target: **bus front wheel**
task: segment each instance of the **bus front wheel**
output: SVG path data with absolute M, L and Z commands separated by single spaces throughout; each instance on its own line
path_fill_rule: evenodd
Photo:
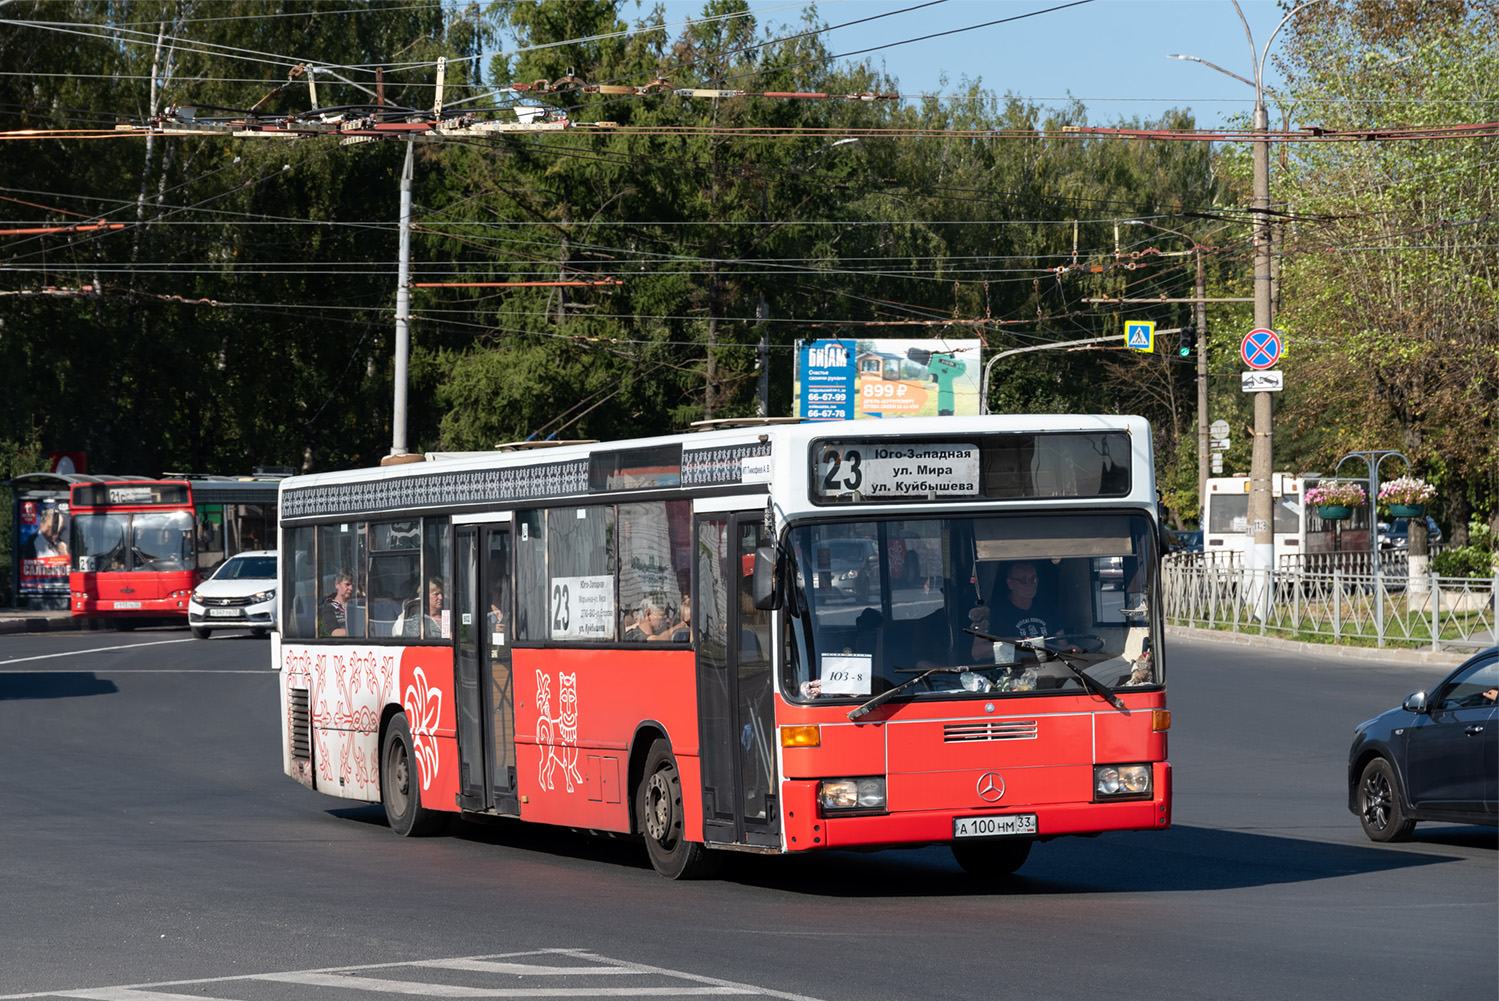
M 418 776 L 414 774 L 415 764 L 412 738 L 405 714 L 399 713 L 391 719 L 383 743 L 380 779 L 383 805 L 391 830 L 402 836 L 420 836 L 433 833 L 442 821 L 441 815 L 422 806 Z
M 658 873 L 670 879 L 691 879 L 707 875 L 712 866 L 709 850 L 703 844 L 687 840 L 684 831 L 684 815 L 680 773 L 669 743 L 662 738 L 652 744 L 646 759 L 644 772 L 636 797 L 639 829 L 644 838 L 651 863 Z

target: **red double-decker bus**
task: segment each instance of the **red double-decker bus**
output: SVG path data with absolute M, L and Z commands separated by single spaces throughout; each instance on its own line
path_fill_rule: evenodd
M 150 622 L 186 622 L 191 590 L 228 556 L 273 545 L 279 479 L 92 477 L 77 477 L 70 489 L 71 520 L 69 582 L 72 615 L 104 618 L 123 629 Z
M 838 423 L 778 423 L 627 442 L 447 455 L 399 466 L 294 477 L 281 486 L 280 628 L 271 645 L 280 680 L 284 770 L 301 783 L 332 796 L 382 803 L 392 828 L 403 836 L 430 831 L 443 814 L 490 815 L 642 838 L 654 868 L 672 878 L 702 875 L 727 851 L 779 853 L 946 844 L 967 870 L 991 875 L 1019 868 L 1035 843 L 1067 835 L 1169 826 L 1171 794 L 1158 570 L 1160 549 L 1149 427 L 1140 417 L 1018 416 Z

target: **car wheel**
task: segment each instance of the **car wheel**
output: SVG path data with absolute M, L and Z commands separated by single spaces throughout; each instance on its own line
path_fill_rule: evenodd
M 203 640 L 209 638 L 211 632 L 208 628 L 192 627 L 191 630 L 193 636 L 198 639 Z
M 1367 837 L 1376 842 L 1394 842 L 1407 840 L 1416 822 L 1406 816 L 1400 801 L 1399 786 L 1392 767 L 1386 758 L 1375 758 L 1365 766 L 1358 783 L 1357 801 L 1360 820 Z
M 391 829 L 401 836 L 420 836 L 436 832 L 443 820 L 443 815 L 422 807 L 419 778 L 414 772 L 416 767 L 412 738 L 405 713 L 398 713 L 390 721 L 383 744 L 380 779 L 383 806 Z
M 1031 838 L 957 842 L 950 846 L 955 859 L 966 872 L 977 877 L 990 878 L 1013 874 L 1025 863 L 1034 842 Z
M 250 633 L 251 637 L 257 639 L 266 639 L 270 634 L 270 630 L 266 628 L 251 628 Z
M 694 879 L 710 874 L 716 862 L 704 844 L 687 840 L 684 831 L 684 816 L 680 774 L 668 740 L 658 739 L 652 744 L 646 759 L 644 773 L 636 795 L 638 824 L 652 865 L 660 875 L 673 879 Z

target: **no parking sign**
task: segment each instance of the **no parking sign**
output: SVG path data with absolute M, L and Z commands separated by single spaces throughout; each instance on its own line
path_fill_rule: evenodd
M 1250 369 L 1261 370 L 1271 368 L 1278 362 L 1283 351 L 1283 344 L 1278 333 L 1270 329 L 1260 328 L 1251 331 L 1245 335 L 1241 344 L 1241 359 Z

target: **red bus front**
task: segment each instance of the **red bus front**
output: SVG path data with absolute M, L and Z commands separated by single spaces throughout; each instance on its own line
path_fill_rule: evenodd
M 70 567 L 71 608 L 73 615 L 110 618 L 124 625 L 143 619 L 186 618 L 189 596 L 198 579 L 194 539 L 195 521 L 189 484 L 182 481 L 121 481 L 73 485 Z
M 1061 835 L 1169 827 L 1171 787 L 1155 581 L 1154 522 L 1141 512 L 1081 511 L 818 523 L 789 530 L 783 664 L 776 714 L 786 851 L 951 843 L 960 861 L 974 870 L 1012 870 L 1034 842 Z M 859 553 L 869 546 L 886 553 L 894 538 L 940 556 L 931 578 L 866 568 Z

